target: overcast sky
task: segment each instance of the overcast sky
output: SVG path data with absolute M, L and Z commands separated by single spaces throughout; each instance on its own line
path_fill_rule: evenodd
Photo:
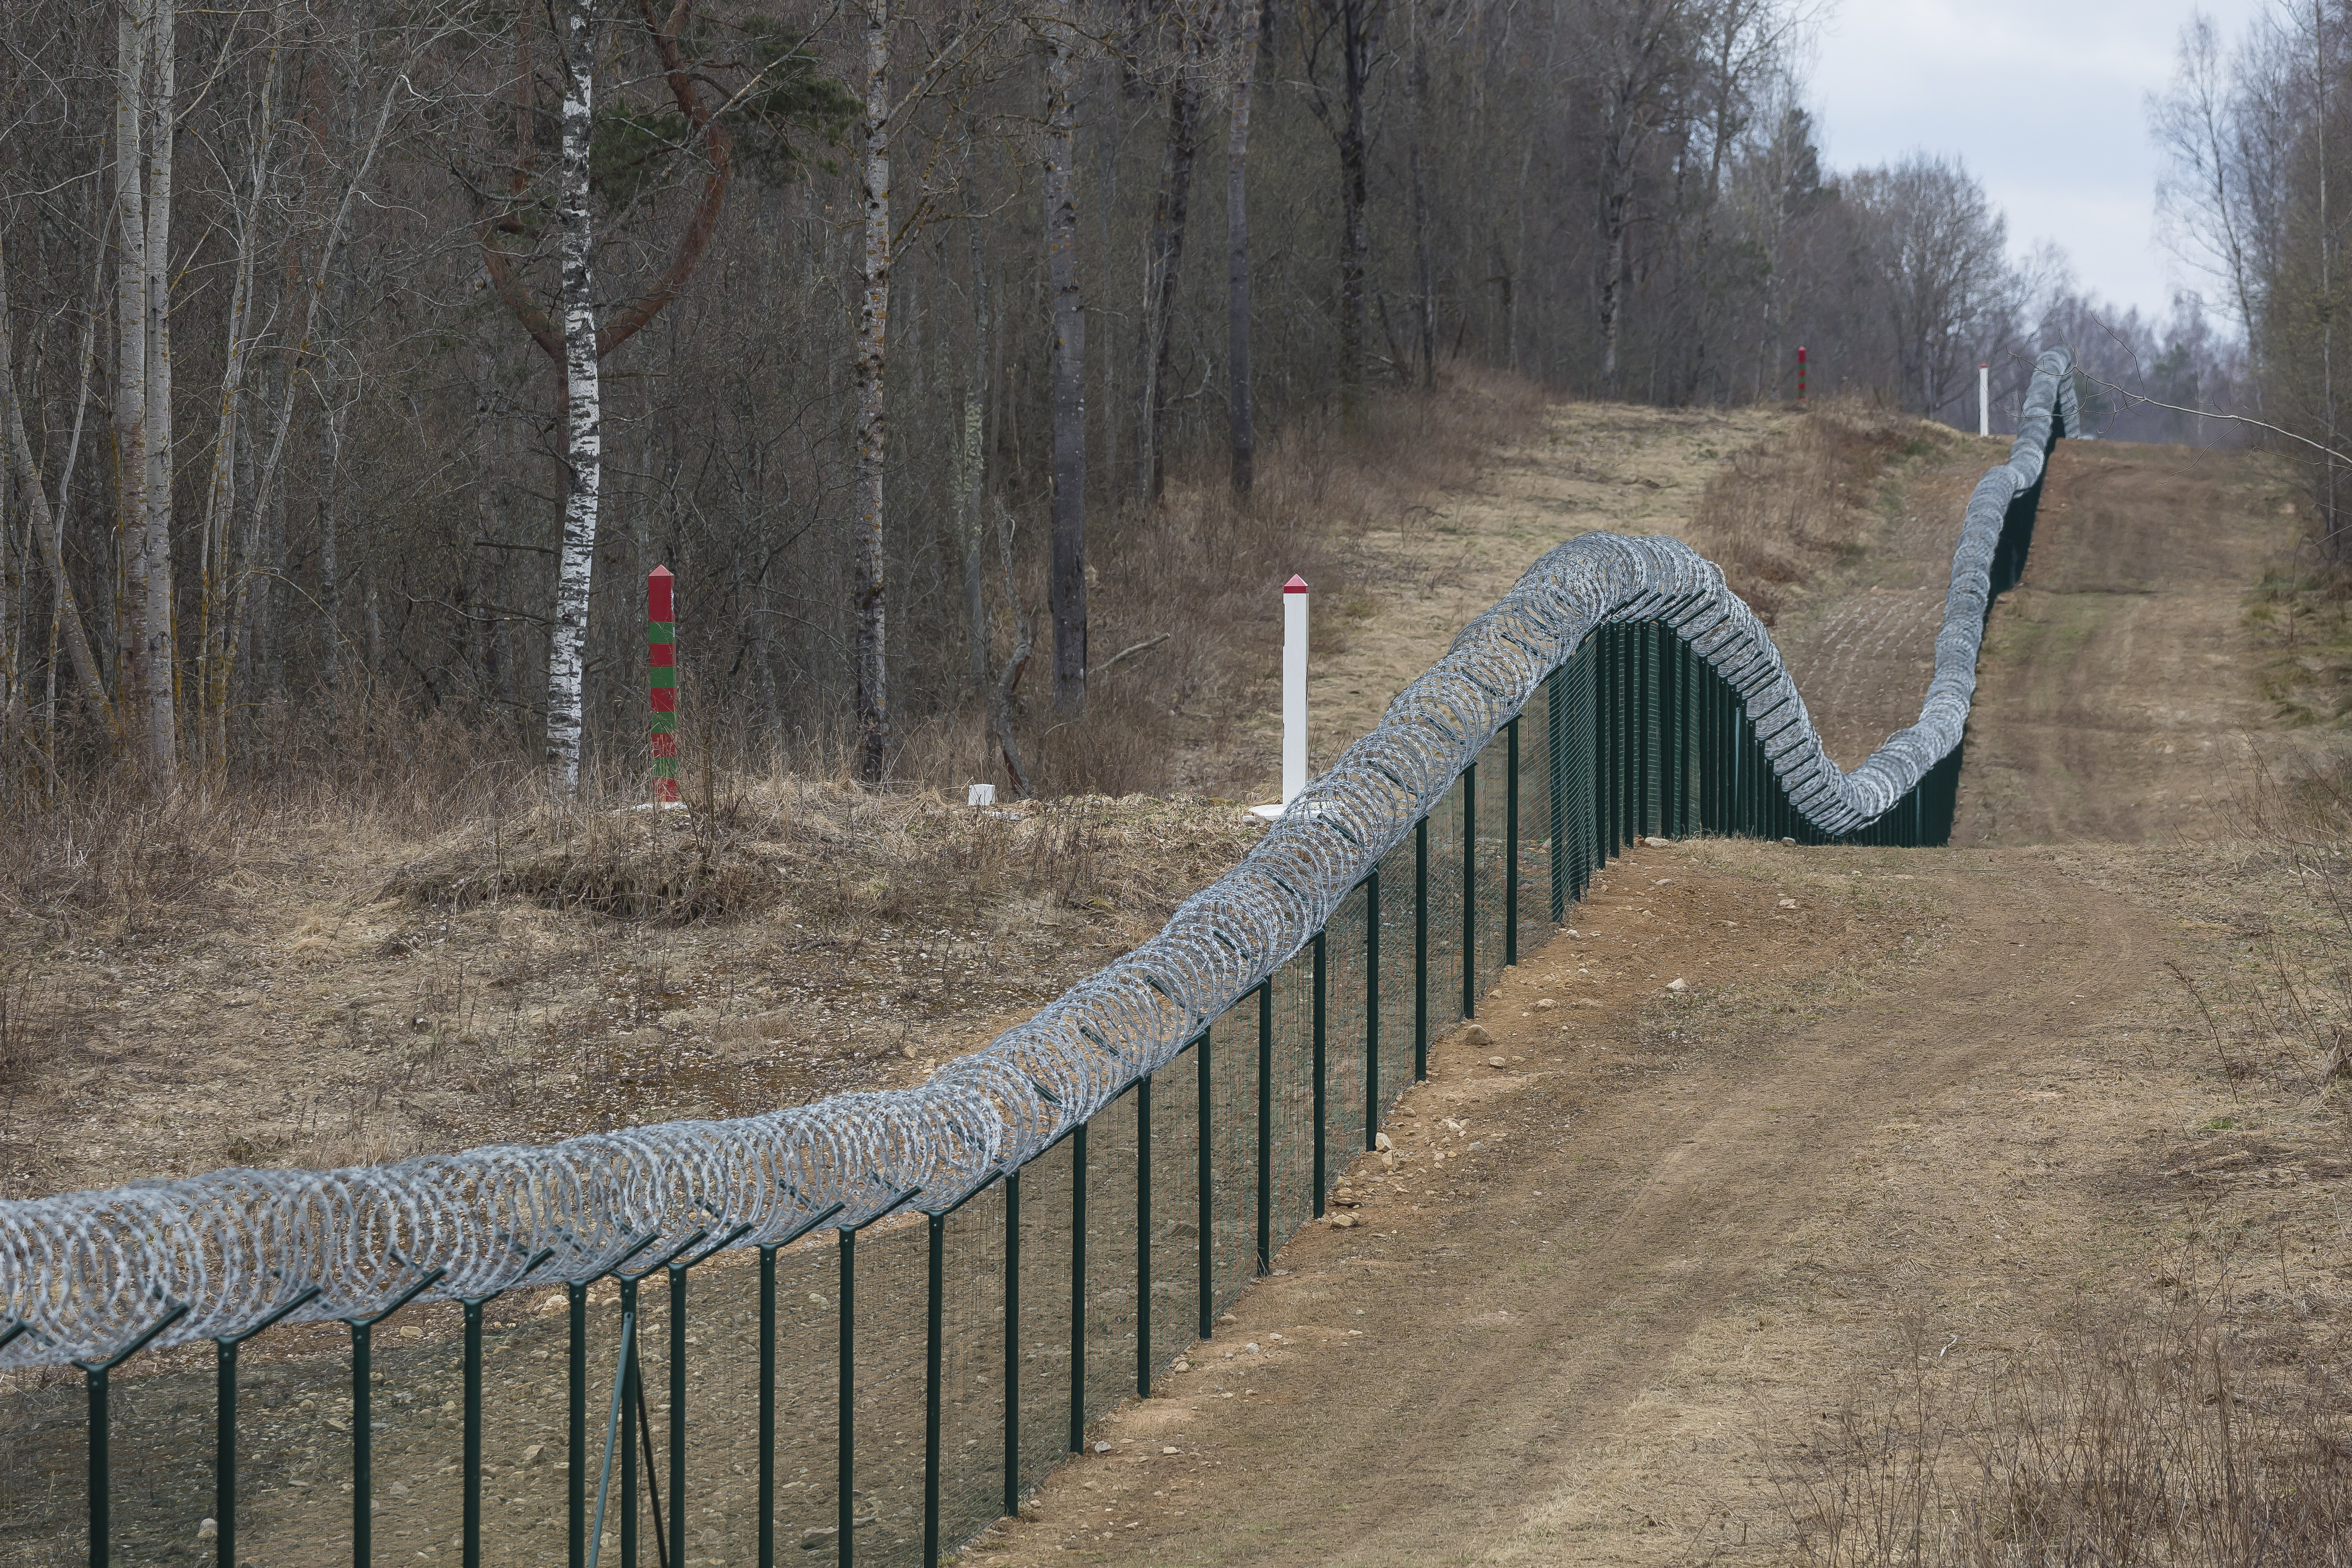
M 1819 112 L 1824 158 L 1838 169 L 1885 163 L 1915 150 L 1961 156 L 2007 217 L 2012 253 L 2020 258 L 2044 238 L 2067 251 L 2077 286 L 2109 301 L 2164 318 L 2174 289 L 2191 282 L 2155 241 L 2152 195 L 2158 167 L 2143 103 L 2171 79 L 2180 26 L 2195 9 L 2213 17 L 2232 41 L 2263 0 L 1843 0 L 1822 27 L 1810 95 Z

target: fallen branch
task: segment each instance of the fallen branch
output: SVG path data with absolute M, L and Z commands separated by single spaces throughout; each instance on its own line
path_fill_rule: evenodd
M 1087 672 L 1090 679 L 1105 678 L 1115 666 L 1130 656 L 1139 655 L 1169 641 L 1171 634 L 1161 634 L 1144 641 L 1134 644 L 1118 653 L 1100 666 Z

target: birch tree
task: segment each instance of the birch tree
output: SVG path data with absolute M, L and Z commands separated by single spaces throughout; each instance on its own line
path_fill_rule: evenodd
M 114 224 L 117 239 L 117 370 L 114 395 L 118 524 L 123 569 L 123 626 L 119 652 L 131 753 L 151 788 L 168 789 L 177 782 L 171 549 L 172 399 L 169 277 L 176 27 L 175 0 L 118 0 L 114 122 Z
M 592 9 L 588 0 L 571 0 L 559 14 L 562 85 L 558 208 L 561 229 L 560 299 L 564 369 L 565 488 L 547 690 L 547 758 L 553 783 L 566 794 L 578 788 L 583 727 L 582 680 L 601 476 L 601 395 L 591 260 L 590 173 L 593 94 Z

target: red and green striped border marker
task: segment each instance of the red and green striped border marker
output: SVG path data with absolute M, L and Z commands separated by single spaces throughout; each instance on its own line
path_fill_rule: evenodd
M 647 579 L 647 626 L 652 766 L 655 803 L 661 805 L 677 805 L 676 710 L 677 702 L 676 634 L 673 595 L 674 577 L 664 566 L 656 566 Z

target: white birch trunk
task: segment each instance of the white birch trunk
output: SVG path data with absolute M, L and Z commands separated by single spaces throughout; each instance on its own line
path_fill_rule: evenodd
M 547 758 L 553 782 L 562 793 L 577 793 L 583 731 L 583 676 L 601 477 L 601 405 L 591 271 L 590 172 L 592 89 L 591 8 L 586 0 L 569 0 L 561 20 L 565 86 L 561 108 L 561 302 L 565 355 L 566 487 L 547 689 Z
M 863 288 L 857 327 L 856 369 L 855 563 L 853 583 L 859 777 L 870 784 L 883 778 L 890 736 L 887 683 L 883 512 L 886 350 L 891 264 L 888 68 L 891 14 L 888 0 L 863 0 L 866 47 L 861 160 L 864 218 Z

